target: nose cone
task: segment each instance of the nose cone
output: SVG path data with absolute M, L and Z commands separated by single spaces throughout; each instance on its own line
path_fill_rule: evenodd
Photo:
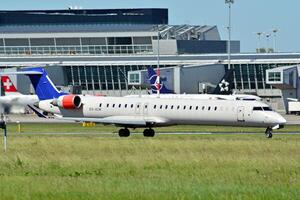
M 279 114 L 275 112 L 274 113 L 271 118 L 274 124 L 277 124 L 282 125 L 286 124 L 287 120 L 286 122 L 286 119 Z
M 287 123 L 285 122 L 287 122 L 285 118 L 278 114 L 279 115 L 277 119 L 278 123 L 278 124 L 283 125 Z

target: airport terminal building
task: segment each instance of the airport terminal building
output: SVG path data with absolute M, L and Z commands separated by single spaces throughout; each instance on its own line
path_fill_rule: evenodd
M 104 94 L 117 96 L 135 93 L 146 92 L 145 87 L 137 88 L 131 81 L 127 73 L 131 71 L 144 70 L 148 66 L 156 67 L 158 63 L 158 48 L 159 50 L 159 63 L 161 68 L 173 69 L 171 89 L 179 93 L 201 93 L 200 86 L 201 82 L 216 84 L 228 69 L 227 62 L 227 40 L 222 40 L 216 26 L 212 25 L 169 25 L 168 9 L 146 9 L 83 9 L 49 10 L 5 11 L 0 11 L 0 67 L 5 70 L 15 70 L 15 67 L 48 66 L 46 69 L 57 85 L 67 87 L 76 88 L 80 87 L 83 93 Z M 282 66 L 300 64 L 300 54 L 296 53 L 248 54 L 240 53 L 240 41 L 232 41 L 231 46 L 232 58 L 231 67 L 234 71 L 233 83 L 235 91 L 242 93 L 258 94 L 279 110 L 283 110 L 283 104 L 281 100 L 281 91 L 266 83 L 265 77 L 265 70 Z M 23 77 L 15 80 L 20 91 L 26 93 L 30 92 L 29 81 Z

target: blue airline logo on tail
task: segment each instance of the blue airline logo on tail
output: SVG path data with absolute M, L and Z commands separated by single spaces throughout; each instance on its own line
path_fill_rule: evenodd
M 153 68 L 149 66 L 148 68 L 147 66 L 148 75 L 151 88 L 152 93 L 155 94 L 157 93 L 157 90 L 159 90 L 161 94 L 175 93 L 173 91 L 168 89 L 165 85 L 164 82 L 167 81 L 167 78 L 164 78 L 160 77 L 159 80 L 156 72 L 155 72 Z
M 29 68 L 23 69 L 23 70 L 28 77 L 29 75 L 29 77 L 34 88 L 37 96 L 38 96 L 39 100 L 44 100 L 57 98 L 63 95 L 64 95 L 68 94 L 63 92 L 58 91 L 58 90 L 48 76 L 46 71 L 42 68 L 41 67 L 37 68 Z M 36 74 L 30 73 L 26 74 L 26 72 L 38 72 L 41 74 Z

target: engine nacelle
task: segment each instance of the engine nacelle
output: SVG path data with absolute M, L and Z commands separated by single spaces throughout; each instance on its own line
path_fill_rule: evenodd
M 76 109 L 80 108 L 82 104 L 81 99 L 79 96 L 75 95 L 63 95 L 65 96 L 61 96 L 57 99 L 53 100 L 52 104 L 55 106 L 57 106 L 66 109 Z

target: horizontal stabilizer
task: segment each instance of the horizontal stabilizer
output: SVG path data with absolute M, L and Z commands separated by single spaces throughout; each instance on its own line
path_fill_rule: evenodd
M 44 72 L 36 71 L 18 71 L 16 72 L 0 72 L 0 76 L 5 75 L 21 75 L 19 74 L 28 75 L 42 75 L 43 73 Z
M 35 106 L 27 105 L 38 117 L 43 118 L 47 118 L 47 116 L 46 116 L 41 112 L 34 107 Z

